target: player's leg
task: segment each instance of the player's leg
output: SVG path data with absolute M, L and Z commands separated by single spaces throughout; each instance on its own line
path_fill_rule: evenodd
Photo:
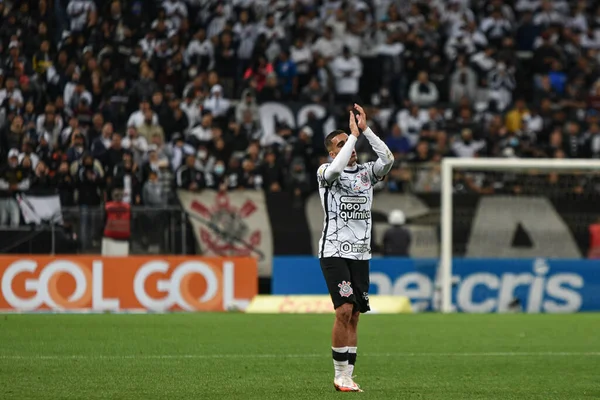
M 352 260 L 349 265 L 351 277 L 355 291 L 356 304 L 353 310 L 349 326 L 349 334 L 348 332 L 349 344 L 349 364 L 348 371 L 353 375 L 357 357 L 358 327 L 360 313 L 364 313 L 370 310 L 368 293 L 370 284 L 369 269 L 369 260 Z
M 350 320 L 349 326 L 348 337 L 348 370 L 350 375 L 352 376 L 354 372 L 354 368 L 356 363 L 357 353 L 357 346 L 358 338 L 357 331 L 360 314 L 360 311 L 353 311 Z
M 335 311 L 335 316 L 332 333 L 332 355 L 335 372 L 334 383 L 337 390 L 342 391 L 360 391 L 358 387 L 352 380 L 348 372 L 348 360 L 349 356 L 348 352 L 350 323 L 355 302 L 350 276 L 350 272 L 346 260 L 341 258 L 320 258 L 322 271 L 329 290 Z

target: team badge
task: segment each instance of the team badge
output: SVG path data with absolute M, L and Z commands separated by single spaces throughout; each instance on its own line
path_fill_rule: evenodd
M 339 292 L 342 297 L 348 297 L 352 295 L 353 294 L 353 290 L 351 286 L 351 282 L 342 281 L 342 283 L 338 284 L 339 289 L 340 288 Z
M 369 180 L 367 174 L 361 174 L 361 178 L 360 178 L 363 184 L 367 185 Z

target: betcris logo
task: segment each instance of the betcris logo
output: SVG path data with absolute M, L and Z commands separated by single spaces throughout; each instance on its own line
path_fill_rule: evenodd
M 524 313 L 570 313 L 580 311 L 600 311 L 600 265 L 597 261 L 579 260 L 570 260 L 518 259 L 513 260 L 489 259 L 454 259 L 453 264 L 453 284 L 452 299 L 457 311 L 471 313 L 507 312 L 513 310 L 516 303 Z M 371 264 L 371 280 L 370 295 L 403 295 L 409 298 L 415 310 L 437 310 L 439 306 L 439 285 L 436 278 L 438 260 L 392 259 L 372 259 Z M 277 270 L 278 260 L 274 264 L 273 287 L 274 294 L 317 294 L 328 293 L 316 259 L 314 268 L 312 263 L 303 258 L 304 268 L 289 265 L 284 269 L 293 275 L 290 282 Z M 300 273 L 309 269 L 310 273 Z

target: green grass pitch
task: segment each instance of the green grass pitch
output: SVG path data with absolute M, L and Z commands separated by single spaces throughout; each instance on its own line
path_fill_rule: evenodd
M 127 399 L 262 399 L 336 399 L 355 396 L 367 399 L 503 399 L 528 399 L 555 400 L 600 399 L 600 317 L 596 314 L 556 315 L 450 315 L 428 314 L 402 315 L 364 315 L 360 324 L 356 380 L 364 389 L 365 393 L 335 393 L 332 383 L 333 370 L 330 347 L 331 315 L 252 315 L 224 314 L 104 315 L 0 315 L 0 399 Z

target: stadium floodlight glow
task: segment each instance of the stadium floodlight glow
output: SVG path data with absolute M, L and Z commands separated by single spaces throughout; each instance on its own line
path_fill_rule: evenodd
M 443 158 L 441 169 L 441 250 L 439 270 L 438 276 L 440 280 L 441 298 L 440 311 L 447 314 L 454 310 L 452 302 L 452 263 L 453 241 L 453 182 L 454 172 L 458 170 L 493 171 L 515 172 L 521 170 L 530 170 L 551 172 L 562 171 L 600 171 L 600 160 L 584 159 L 530 159 L 508 158 Z

